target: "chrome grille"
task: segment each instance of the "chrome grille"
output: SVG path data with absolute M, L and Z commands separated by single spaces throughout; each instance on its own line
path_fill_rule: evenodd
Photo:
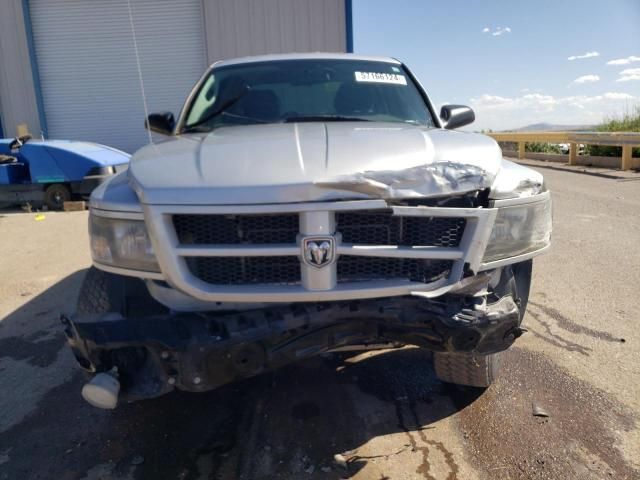
M 338 283 L 374 280 L 388 280 L 397 279 L 408 280 L 413 282 L 430 283 L 448 275 L 453 265 L 453 261 L 443 261 L 423 259 L 391 258 L 343 255 L 338 258 L 337 267 Z
M 336 214 L 336 230 L 342 234 L 342 242 L 347 243 L 369 245 L 429 246 L 446 247 L 455 247 L 459 246 L 466 223 L 465 218 L 455 217 L 401 217 L 392 215 L 392 211 L 381 210 L 377 211 L 349 212 Z
M 167 209 L 159 215 L 169 216 L 178 241 L 175 250 L 177 262 L 171 265 L 173 278 L 178 280 L 184 290 L 213 299 L 268 301 L 295 301 L 316 298 L 356 298 L 382 295 L 382 291 L 395 295 L 405 284 L 421 291 L 434 291 L 443 285 L 451 285 L 461 277 L 467 253 L 461 246 L 470 244 L 465 238 L 475 236 L 479 225 L 492 213 L 481 209 L 399 206 L 378 206 L 382 201 L 338 202 L 324 205 L 304 204 L 298 212 L 295 205 L 284 205 L 280 213 L 272 206 L 239 207 L 237 212 L 229 207 L 201 207 L 201 212 L 190 211 L 185 208 L 178 212 Z M 335 262 L 321 268 L 309 264 L 303 257 L 301 239 L 312 237 L 325 237 L 335 231 Z M 197 286 L 187 280 L 194 277 L 207 284 Z
M 495 207 L 416 205 L 401 201 L 395 205 L 383 199 L 341 200 L 276 204 L 206 205 L 144 205 L 144 216 L 162 272 L 148 277 L 167 281 L 177 292 L 204 302 L 235 302 L 262 303 L 335 301 L 415 294 L 431 297 L 441 295 L 462 279 L 466 268 L 472 272 L 482 271 L 484 251 L 498 211 Z M 320 268 L 309 263 L 309 253 L 301 249 L 305 241 L 332 235 L 335 245 L 334 262 Z M 437 241 L 420 241 L 411 246 L 406 226 L 415 220 L 418 224 L 415 235 L 421 236 L 420 227 L 432 229 L 441 217 L 455 224 L 454 228 L 435 235 Z M 356 232 L 362 223 L 369 226 L 372 214 L 383 215 L 375 218 L 376 222 L 387 225 L 384 238 Z M 394 236 L 395 221 L 392 217 L 401 217 L 402 237 Z M 283 228 L 271 229 L 274 218 L 286 218 Z M 249 218 L 257 228 L 244 228 L 243 218 Z M 358 228 L 349 228 L 344 219 L 358 221 Z M 389 261 L 376 259 L 401 259 L 390 267 Z M 222 228 L 210 221 L 223 219 Z M 395 239 L 404 243 L 395 245 L 388 242 Z M 357 260 L 348 257 L 361 257 L 374 260 Z M 367 281 L 384 276 L 383 281 Z M 351 219 L 345 214 L 355 214 Z M 444 265 L 436 262 L 450 262 Z
M 295 243 L 299 230 L 299 214 L 227 215 L 179 214 L 173 216 L 173 222 L 180 243 L 186 245 L 211 244 L 266 244 Z

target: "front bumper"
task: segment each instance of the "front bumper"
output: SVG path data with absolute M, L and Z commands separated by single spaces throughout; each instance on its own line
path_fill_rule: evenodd
M 467 297 L 448 295 L 435 301 L 408 296 L 361 301 L 310 303 L 265 308 L 238 313 L 200 313 L 151 315 L 137 318 L 126 318 L 116 313 L 62 317 L 68 341 L 80 365 L 90 372 L 108 371 L 117 366 L 122 386 L 122 398 L 129 401 L 159 396 L 176 388 L 189 391 L 206 391 L 239 379 L 252 376 L 324 352 L 350 345 L 395 344 L 411 344 L 437 351 L 489 354 L 507 349 L 521 334 L 519 301 L 507 294 L 491 305 L 484 303 L 486 297 Z

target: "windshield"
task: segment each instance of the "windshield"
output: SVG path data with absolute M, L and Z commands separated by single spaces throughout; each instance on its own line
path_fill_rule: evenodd
M 207 131 L 221 126 L 289 122 L 318 121 L 365 121 L 398 122 L 429 126 L 435 126 L 432 117 L 422 96 L 412 80 L 400 65 L 374 61 L 346 60 L 321 60 L 313 59 L 260 62 L 229 66 L 212 70 L 189 105 L 183 131 Z

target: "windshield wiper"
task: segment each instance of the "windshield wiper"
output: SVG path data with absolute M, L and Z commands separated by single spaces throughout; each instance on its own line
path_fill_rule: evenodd
M 192 124 L 191 124 L 183 129 L 183 133 L 198 132 L 202 130 L 196 128 L 208 122 L 217 116 L 223 113 L 228 109 L 234 105 L 247 94 L 251 90 L 248 86 L 235 96 L 231 97 L 225 101 L 217 108 L 212 111 L 207 115 L 203 118 Z
M 371 121 L 368 119 L 359 117 L 355 117 L 335 115 L 309 115 L 307 116 L 295 116 L 287 117 L 281 121 L 284 123 L 307 122 L 329 122 L 336 121 L 334 122 L 349 121 Z

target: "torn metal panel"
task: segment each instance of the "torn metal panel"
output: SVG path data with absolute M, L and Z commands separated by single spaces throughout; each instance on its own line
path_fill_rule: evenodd
M 500 270 L 496 270 L 488 273 L 484 273 L 464 278 L 453 287 L 449 292 L 456 295 L 464 295 L 476 297 L 485 295 L 488 293 L 489 285 L 494 281 L 496 277 L 499 278 Z
M 398 170 L 365 171 L 341 176 L 331 180 L 325 180 L 314 182 L 316 186 L 356 192 L 387 199 L 396 198 L 409 198 L 435 196 L 464 193 L 490 187 L 495 175 L 478 166 L 454 162 L 439 162 Z

